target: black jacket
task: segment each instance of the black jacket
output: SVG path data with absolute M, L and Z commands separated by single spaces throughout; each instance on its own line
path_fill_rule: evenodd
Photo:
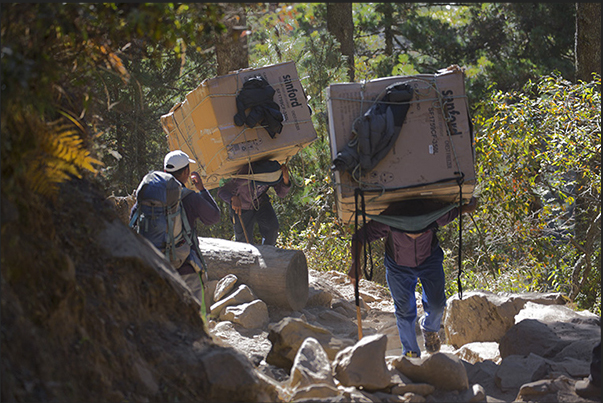
M 283 126 L 281 122 L 284 119 L 279 106 L 273 99 L 275 91 L 265 79 L 261 76 L 253 76 L 246 80 L 242 88 L 236 98 L 237 112 L 234 117 L 234 123 L 238 126 L 246 125 L 247 127 L 251 128 L 259 124 L 264 127 L 272 138 L 282 131 Z M 246 116 L 246 109 L 250 109 L 249 113 Z

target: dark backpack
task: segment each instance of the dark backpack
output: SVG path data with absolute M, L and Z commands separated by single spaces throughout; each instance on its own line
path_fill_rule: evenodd
M 146 238 L 159 250 L 164 253 L 175 269 L 180 268 L 190 255 L 192 244 L 192 232 L 182 205 L 182 198 L 189 189 L 183 188 L 173 175 L 159 171 L 152 171 L 143 178 L 136 191 L 137 207 L 130 221 L 130 227 Z

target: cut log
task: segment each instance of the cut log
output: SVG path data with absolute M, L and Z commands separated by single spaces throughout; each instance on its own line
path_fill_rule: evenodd
M 257 296 L 267 304 L 296 311 L 304 308 L 308 298 L 308 272 L 305 254 L 299 250 L 288 250 L 266 245 L 255 245 L 216 238 L 199 237 L 199 246 L 207 267 L 209 280 L 218 280 L 229 274 L 235 274 L 240 282 L 249 286 Z

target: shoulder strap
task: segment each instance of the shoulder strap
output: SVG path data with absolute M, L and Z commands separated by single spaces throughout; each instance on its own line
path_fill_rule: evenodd
M 187 217 L 186 212 L 183 206 L 181 206 L 181 216 L 183 228 L 184 229 L 183 234 L 184 238 L 189 245 L 195 250 L 201 262 L 203 271 L 207 272 L 207 267 L 204 260 L 199 247 L 198 241 L 194 239 L 195 237 L 193 229 L 190 225 Z M 195 192 L 185 187 L 182 190 L 182 200 L 187 196 Z
M 182 200 L 189 195 L 196 192 L 188 188 L 184 187 L 182 187 L 181 192 L 181 200 Z
M 140 211 L 138 207 L 137 207 L 134 212 L 130 220 L 129 225 L 130 228 L 134 228 L 139 217 L 140 213 L 139 211 Z

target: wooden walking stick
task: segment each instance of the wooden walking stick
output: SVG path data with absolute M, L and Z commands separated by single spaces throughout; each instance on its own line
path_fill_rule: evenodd
M 241 206 L 240 200 L 238 196 L 232 196 L 231 202 L 231 206 L 232 210 L 236 213 L 239 219 L 239 222 L 243 230 L 247 243 L 251 243 L 248 236 L 245 226 L 242 219 Z M 236 227 L 236 217 L 234 216 L 231 218 L 233 219 L 233 223 Z M 236 204 L 236 209 L 235 207 Z
M 355 271 L 355 279 L 354 284 L 355 300 L 357 317 L 358 331 L 358 341 L 363 337 L 362 326 L 361 314 L 360 303 L 359 289 L 360 275 L 360 270 L 358 260 L 358 254 L 359 254 L 357 245 L 353 241 L 352 246 L 352 250 L 353 258 L 355 262 L 354 273 Z
M 240 224 L 243 230 L 247 243 L 250 243 L 246 229 L 244 224 L 242 220 L 242 216 L 240 211 L 238 211 L 238 215 Z
M 356 274 L 355 291 L 356 313 L 357 313 L 358 333 L 358 338 L 360 341 L 363 336 L 362 332 L 361 313 L 359 300 L 359 279 L 358 277 L 359 271 L 356 266 Z

